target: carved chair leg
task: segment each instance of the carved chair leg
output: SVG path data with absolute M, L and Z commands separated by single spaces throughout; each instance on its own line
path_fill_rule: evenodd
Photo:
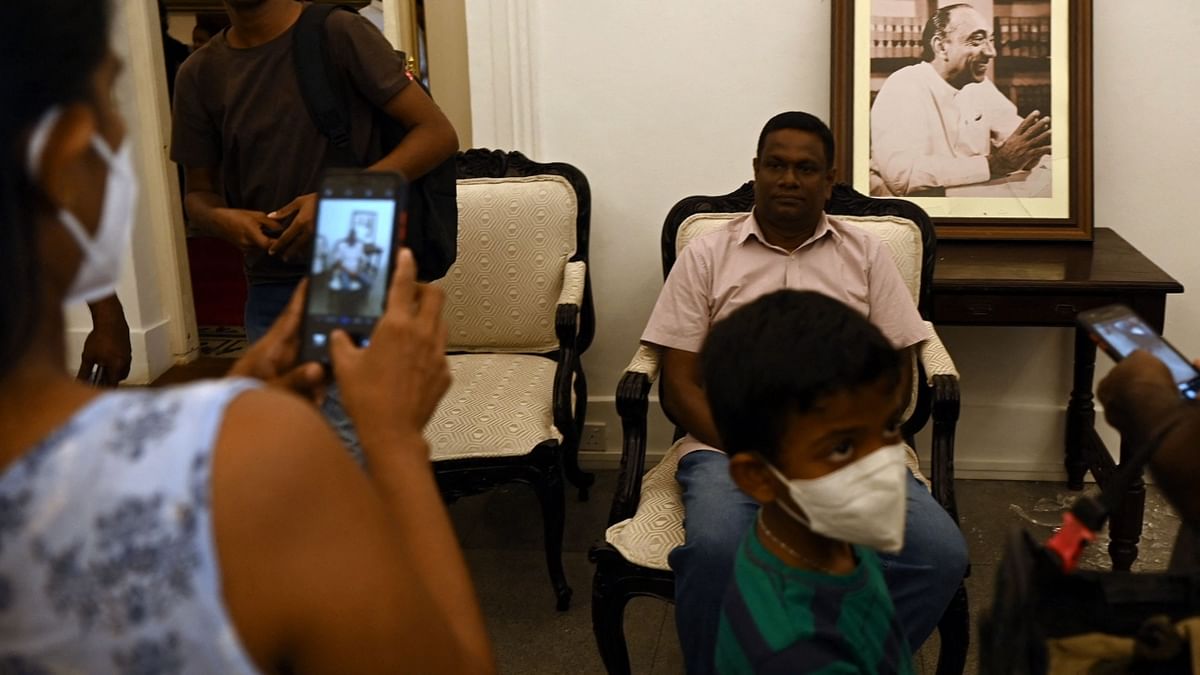
M 580 468 L 578 458 L 579 449 L 577 443 L 565 449 L 564 456 L 564 462 L 567 479 L 577 488 L 580 501 L 587 501 L 589 497 L 590 487 L 594 484 L 595 478 L 594 474 L 585 472 Z M 587 400 L 587 381 L 581 364 L 577 362 L 574 370 L 573 387 L 575 394 L 575 404 L 574 417 L 576 429 L 575 439 L 582 438 L 584 425 L 586 420 Z
M 562 560 L 562 548 L 565 524 L 565 503 L 564 486 L 561 463 L 555 462 L 547 468 L 534 485 L 541 506 L 543 518 L 545 555 L 549 574 L 556 597 L 556 608 L 560 611 L 568 610 L 573 591 L 567 583 Z
M 938 624 L 938 630 L 940 638 L 940 647 L 936 675 L 961 675 L 965 668 L 970 640 L 970 623 L 968 599 L 964 583 L 960 585 Z
M 630 596 L 623 592 L 619 583 L 612 578 L 620 573 L 604 562 L 598 565 L 594 576 L 592 606 L 592 627 L 604 666 L 609 675 L 630 675 L 631 669 L 624 631 L 624 612 Z

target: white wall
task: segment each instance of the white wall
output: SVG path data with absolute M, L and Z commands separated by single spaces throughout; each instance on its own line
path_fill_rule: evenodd
M 830 1 L 762 0 L 751 4 L 698 0 L 607 0 L 467 0 L 475 145 L 521 150 L 539 160 L 572 162 L 589 177 L 593 196 L 591 259 L 598 315 L 598 339 L 585 358 L 591 389 L 590 419 L 608 423 L 609 453 L 618 451 L 620 432 L 612 402 L 616 381 L 631 356 L 662 281 L 657 239 L 668 208 L 683 195 L 724 193 L 749 179 L 756 135 L 768 116 L 786 109 L 829 115 Z M 1186 213 L 1200 141 L 1187 120 L 1200 97 L 1200 79 L 1189 44 L 1200 28 L 1200 4 L 1150 0 L 1141 3 L 1095 2 L 1095 206 L 1097 226 L 1113 228 L 1189 288 L 1200 284 L 1192 213 Z M 1064 409 L 1070 384 L 1071 336 L 1067 330 L 946 328 L 940 330 L 962 373 L 964 405 L 958 440 L 958 469 L 963 476 L 1060 478 Z M 1168 301 L 1167 334 L 1186 354 L 1200 355 L 1200 309 L 1188 294 Z M 665 449 L 667 429 L 659 417 L 654 447 Z
M 152 381 L 175 363 L 190 358 L 198 349 L 186 259 L 179 241 L 183 236 L 178 181 L 174 166 L 166 161 L 167 129 L 169 114 L 158 17 L 154 4 L 128 0 L 116 4 L 112 40 L 113 49 L 125 65 L 115 91 L 133 148 L 134 163 L 141 187 L 135 218 L 133 235 L 117 292 L 123 304 L 131 335 L 133 362 L 127 384 L 144 384 Z M 67 368 L 73 373 L 78 367 L 80 350 L 92 324 L 87 311 L 82 305 L 69 308 L 67 315 Z

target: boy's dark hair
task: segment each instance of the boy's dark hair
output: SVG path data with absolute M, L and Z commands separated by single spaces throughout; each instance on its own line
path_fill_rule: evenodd
M 736 311 L 713 326 L 700 355 L 705 393 L 725 451 L 731 454 L 756 450 L 772 461 L 777 457 L 790 415 L 810 411 L 819 400 L 832 394 L 874 383 L 885 377 L 892 383 L 900 380 L 900 359 L 897 351 L 874 325 L 858 312 L 825 295 L 809 291 L 781 290 L 761 297 Z
M 829 127 L 819 118 L 809 113 L 797 111 L 778 113 L 766 123 L 760 133 L 756 151 L 756 157 L 761 156 L 764 148 L 767 136 L 772 132 L 783 129 L 790 129 L 812 133 L 820 139 L 825 152 L 826 168 L 832 166 L 834 161 L 834 137 Z

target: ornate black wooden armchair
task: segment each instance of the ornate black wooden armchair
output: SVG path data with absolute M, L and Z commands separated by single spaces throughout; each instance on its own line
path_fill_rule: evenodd
M 618 385 L 616 397 L 624 434 L 621 469 L 604 542 L 594 545 L 588 557 L 597 565 L 593 583 L 593 628 L 603 660 L 610 674 L 630 672 L 623 627 L 624 608 L 632 597 L 651 596 L 670 601 L 674 598 L 674 575 L 667 564 L 667 553 L 683 542 L 683 509 L 674 475 L 678 458 L 671 450 L 656 467 L 645 473 L 647 414 L 650 387 L 659 373 L 659 351 L 642 344 Z M 893 255 L 922 315 L 928 317 L 929 294 L 936 255 L 936 234 L 927 213 L 912 203 L 896 199 L 871 199 L 839 183 L 826 207 L 827 213 L 853 221 L 878 233 Z M 919 347 L 914 400 L 902 428 L 906 442 L 913 448 L 915 434 L 932 419 L 932 494 L 957 522 L 953 477 L 954 432 L 959 412 L 958 374 L 930 323 L 931 338 Z M 752 209 L 754 185 L 747 183 L 728 195 L 688 197 L 675 205 L 666 218 L 661 238 L 664 279 L 688 240 Z M 938 626 L 941 640 L 938 675 L 961 673 L 965 664 L 969 635 L 969 617 L 965 587 L 961 585 Z
M 499 484 L 516 481 L 532 484 L 541 503 L 546 558 L 559 610 L 567 610 L 572 592 L 563 572 L 561 551 L 565 517 L 563 471 L 584 497 L 594 477 L 578 469 L 577 452 L 587 394 L 579 355 L 590 344 L 595 328 L 587 266 L 590 196 L 587 180 L 573 165 L 535 163 L 517 152 L 470 150 L 458 155 L 459 232 L 457 261 L 438 284 L 445 290 L 449 361 L 454 382 L 425 431 L 440 488 L 448 500 L 484 491 Z

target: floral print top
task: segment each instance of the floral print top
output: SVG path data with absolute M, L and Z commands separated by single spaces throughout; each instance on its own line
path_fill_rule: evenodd
M 258 672 L 240 643 L 223 602 L 209 506 L 211 457 L 227 405 L 240 393 L 257 385 L 249 380 L 221 380 L 162 390 L 119 390 L 95 398 L 63 426 L 0 473 L 0 674 L 115 673 L 132 675 L 251 674 Z

